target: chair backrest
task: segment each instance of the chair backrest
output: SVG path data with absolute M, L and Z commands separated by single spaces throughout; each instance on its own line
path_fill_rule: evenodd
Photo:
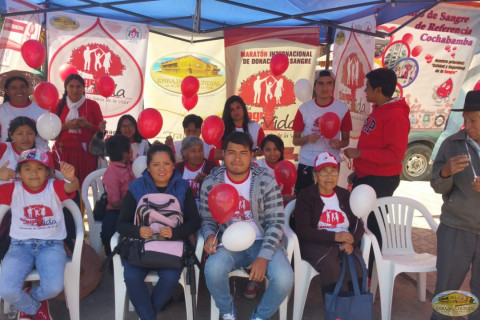
M 286 232 L 291 232 L 294 234 L 293 243 L 294 241 L 293 246 L 289 246 L 292 248 L 293 252 L 294 259 L 298 261 L 301 261 L 301 257 L 298 238 L 297 237 L 295 232 L 290 228 L 289 224 L 290 218 L 295 208 L 296 200 L 295 198 L 294 200 L 290 201 L 285 208 L 285 228 Z M 287 257 L 291 257 L 291 254 L 290 256 Z
M 415 253 L 412 243 L 412 223 L 414 215 L 419 214 L 423 215 L 432 230 L 436 231 L 438 226 L 431 216 L 428 210 L 419 202 L 413 199 L 402 197 L 385 197 L 377 199 L 374 211 L 375 216 L 378 223 L 382 239 L 382 253 L 398 255 Z
M 100 199 L 101 196 L 104 192 L 104 186 L 102 182 L 102 178 L 107 168 L 103 168 L 94 171 L 87 176 L 84 181 L 81 187 L 81 193 L 83 201 L 85 205 L 86 210 L 89 224 L 94 222 L 93 212 L 92 212 L 96 202 Z M 90 188 L 92 191 L 92 198 L 93 202 L 90 202 L 88 195 Z

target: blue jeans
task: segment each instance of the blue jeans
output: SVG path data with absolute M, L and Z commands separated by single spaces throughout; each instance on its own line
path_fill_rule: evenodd
M 40 301 L 46 300 L 55 297 L 63 290 L 65 265 L 67 260 L 62 240 L 40 240 L 36 239 L 22 240 L 12 239 L 10 247 L 3 260 L 0 278 L 0 296 L 5 300 L 13 305 L 19 310 L 31 315 L 36 314 L 40 306 Z M 40 285 L 32 288 L 29 294 L 23 290 L 23 285 L 25 280 L 29 273 L 34 267 L 37 269 L 40 279 Z
M 135 309 L 141 320 L 155 320 L 157 319 L 156 315 L 164 306 L 173 294 L 177 286 L 183 267 L 176 269 L 159 269 L 155 270 L 133 266 L 126 260 L 123 260 L 124 272 L 124 277 L 128 295 Z M 144 280 L 150 271 L 154 271 L 158 274 L 159 279 L 153 289 L 151 296 Z
M 232 252 L 222 247 L 214 254 L 207 259 L 205 267 L 205 274 L 207 287 L 221 313 L 232 313 L 233 309 L 233 299 L 230 293 L 230 289 L 228 277 L 228 273 L 241 267 L 247 267 L 257 258 L 260 251 L 263 240 L 257 240 L 249 249 L 239 252 Z M 293 283 L 293 272 L 290 264 L 282 248 L 278 248 L 272 258 L 268 263 L 266 277 L 270 282 L 260 302 L 255 311 L 256 315 L 266 319 L 270 318 L 274 314 L 291 290 Z
M 111 254 L 110 241 L 114 233 L 115 235 L 117 222 L 120 210 L 115 209 L 107 210 L 107 211 L 103 219 L 101 229 L 101 239 L 104 246 L 106 256 L 109 256 Z

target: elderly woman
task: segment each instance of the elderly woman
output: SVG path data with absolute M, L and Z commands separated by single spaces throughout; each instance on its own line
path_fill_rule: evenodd
M 30 72 L 14 70 L 0 75 L 0 95 L 4 96 L 4 101 L 2 105 L 0 105 L 0 125 L 1 127 L 0 142 L 6 142 L 9 137 L 9 127 L 12 120 L 17 117 L 21 116 L 28 117 L 35 121 L 43 114 L 48 111 L 43 109 L 34 102 L 29 99 L 29 95 L 33 94 L 33 89 L 36 83 L 40 82 L 40 79 Z M 36 136 L 35 147 L 44 151 L 49 151 L 48 142 L 40 136 Z
M 85 83 L 83 78 L 76 74 L 71 74 L 66 79 L 64 83 L 65 91 L 62 98 L 56 108 L 52 112 L 58 115 L 62 123 L 61 132 L 54 145 L 54 150 L 58 153 L 60 160 L 72 164 L 76 169 L 76 173 L 81 185 L 88 174 L 97 169 L 97 156 L 88 152 L 88 147 L 95 133 L 99 130 L 99 126 L 104 126 L 103 116 L 98 102 L 85 98 Z
M 177 162 L 175 165 L 175 169 L 183 175 L 183 179 L 189 182 L 190 186 L 194 193 L 196 202 L 198 208 L 199 202 L 199 191 L 204 178 L 209 175 L 212 169 L 217 166 L 216 162 L 205 159 L 204 150 L 204 142 L 196 136 L 188 136 L 182 140 L 182 155 L 185 160 L 181 162 Z
M 349 203 L 349 191 L 337 186 L 339 170 L 336 158 L 328 152 L 318 154 L 314 162 L 314 176 L 316 183 L 300 191 L 297 196 L 296 205 L 293 213 L 295 217 L 296 233 L 299 239 L 302 258 L 310 263 L 321 275 L 323 295 L 327 292 L 332 292 L 341 273 L 341 251 L 348 255 L 354 253 L 361 254 L 359 244 L 364 232 L 363 223 L 352 213 Z M 356 260 L 357 274 L 361 274 L 361 269 Z
M 175 196 L 180 204 L 183 215 L 183 224 L 173 228 L 166 226 L 159 230 L 160 236 L 172 240 L 180 240 L 187 241 L 188 236 L 197 231 L 200 226 L 200 218 L 192 190 L 187 181 L 183 180 L 181 174 L 174 169 L 175 159 L 172 149 L 166 145 L 154 144 L 147 153 L 147 168 L 139 178 L 130 183 L 129 188 L 123 200 L 118 220 L 117 230 L 121 235 L 129 238 L 148 239 L 153 235 L 153 230 L 149 227 L 144 226 L 140 227 L 134 224 L 134 218 L 138 202 L 144 195 L 152 193 L 165 193 Z M 131 265 L 128 260 L 123 260 L 124 274 L 128 295 L 137 313 L 142 320 L 157 320 L 156 315 L 165 305 L 172 295 L 176 287 L 183 268 L 173 269 L 159 269 L 155 270 L 160 278 L 150 294 L 144 280 L 148 273 L 153 270 Z

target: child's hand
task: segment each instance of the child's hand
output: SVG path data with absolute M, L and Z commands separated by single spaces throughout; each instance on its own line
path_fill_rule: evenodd
M 75 170 L 74 166 L 65 162 L 61 162 L 60 165 L 60 171 L 66 180 L 73 182 L 75 179 Z
M 8 181 L 14 178 L 15 172 L 13 169 L 10 169 L 6 167 L 9 165 L 9 161 L 5 161 L 7 162 L 0 168 L 0 180 L 4 181 Z

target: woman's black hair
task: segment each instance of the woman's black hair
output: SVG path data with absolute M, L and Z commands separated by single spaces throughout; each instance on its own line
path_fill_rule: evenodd
M 27 88 L 29 87 L 29 83 L 28 82 L 25 78 L 18 76 L 14 76 L 9 78 L 5 81 L 4 88 L 4 98 L 3 102 L 7 102 L 10 101 L 10 98 L 6 92 L 6 91 L 12 82 L 17 80 L 22 81 L 26 84 Z
M 35 122 L 30 118 L 22 116 L 20 116 L 15 118 L 10 122 L 8 130 L 8 135 L 7 142 L 11 142 L 12 141 L 11 137 L 14 133 L 18 127 L 26 125 L 30 127 L 34 132 L 36 137 L 38 134 L 38 132 L 36 128 Z M 35 144 L 31 148 L 35 148 Z
M 230 106 L 233 102 L 239 102 L 242 107 L 244 113 L 242 126 L 245 133 L 250 134 L 248 130 L 248 125 L 250 121 L 245 102 L 241 97 L 236 95 L 233 95 L 227 99 L 225 103 L 222 118 L 225 126 L 225 130 L 222 139 L 223 140 L 233 132 L 235 131 L 235 125 L 231 117 Z
M 279 161 L 285 160 L 284 159 L 284 143 L 282 139 L 276 135 L 272 134 L 268 134 L 270 135 L 265 136 L 261 143 L 260 148 L 263 152 L 263 150 L 267 142 L 269 142 L 269 141 L 275 144 L 276 148 L 281 152 L 281 157 L 280 155 Z
M 60 117 L 64 108 L 66 104 L 66 100 L 68 95 L 67 91 L 67 87 L 70 81 L 75 80 L 79 81 L 85 89 L 85 82 L 83 78 L 80 75 L 76 74 L 69 74 L 65 80 L 64 85 L 64 92 L 59 106 L 57 111 L 57 115 Z M 85 91 L 84 94 L 85 96 Z
M 117 135 L 121 134 L 120 130 L 121 126 L 121 124 L 124 120 L 128 120 L 134 125 L 135 129 L 135 133 L 133 137 L 134 142 L 140 143 L 144 138 L 140 133 L 138 129 L 138 127 L 136 119 L 132 116 L 128 114 L 125 114 L 120 117 L 117 123 L 117 127 L 115 133 L 115 135 Z
M 166 152 L 169 156 L 172 162 L 175 164 L 175 156 L 173 151 L 171 147 L 167 145 L 163 144 L 153 144 L 149 149 L 147 153 L 147 167 L 149 166 L 152 160 L 154 154 L 158 152 Z

